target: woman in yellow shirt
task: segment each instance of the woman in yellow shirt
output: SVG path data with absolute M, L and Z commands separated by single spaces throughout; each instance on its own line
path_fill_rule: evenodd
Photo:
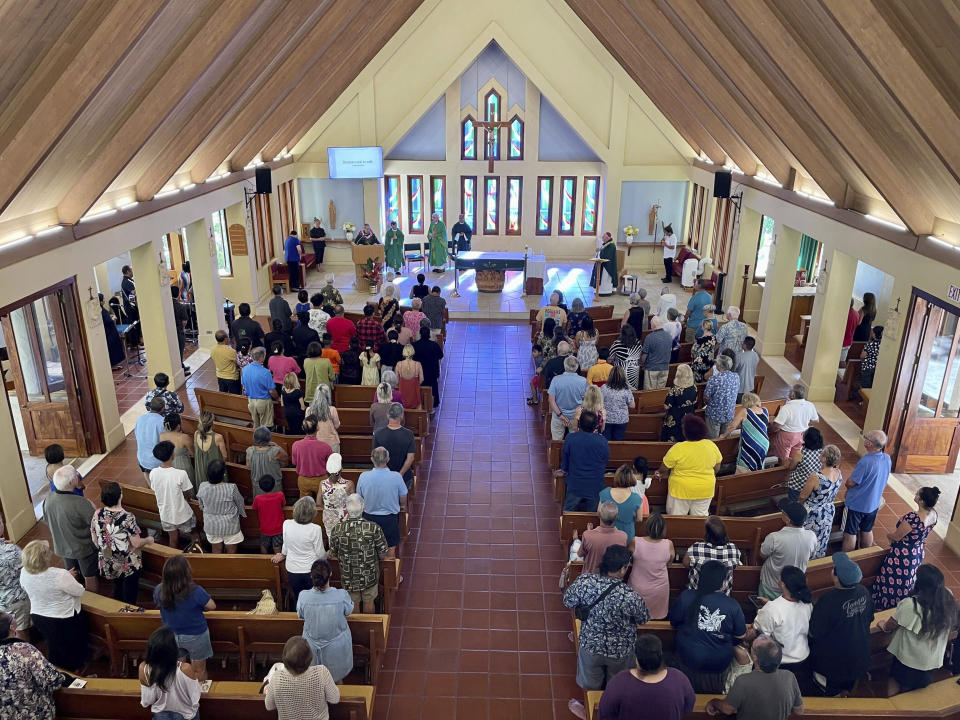
M 673 445 L 664 457 L 661 465 L 654 475 L 655 479 L 668 478 L 668 493 L 666 507 L 667 515 L 709 515 L 709 507 L 715 493 L 716 473 L 722 461 L 722 455 L 715 443 L 707 438 L 707 426 L 702 417 L 691 413 L 683 417 L 681 424 L 684 440 Z

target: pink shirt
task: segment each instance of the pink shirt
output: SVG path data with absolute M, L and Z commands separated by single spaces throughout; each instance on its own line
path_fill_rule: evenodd
M 301 369 L 295 358 L 284 356 L 271 356 L 268 361 L 268 367 L 276 384 L 282 384 L 286 374 L 291 372 L 295 374 L 299 374 Z
M 842 347 L 849 347 L 852 345 L 854 332 L 860 321 L 859 313 L 851 307 L 848 312 L 848 316 L 843 340 Z
M 419 339 L 420 335 L 420 323 L 422 319 L 426 317 L 423 312 L 410 310 L 405 313 L 403 317 L 403 325 L 410 330 L 414 338 Z
M 291 450 L 291 458 L 300 476 L 309 477 L 322 477 L 327 475 L 326 464 L 329 457 L 332 453 L 332 449 L 327 443 L 319 441 L 313 436 L 307 436 L 293 443 Z

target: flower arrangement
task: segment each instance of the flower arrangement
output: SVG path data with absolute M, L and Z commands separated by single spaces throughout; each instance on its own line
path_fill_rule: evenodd
M 377 261 L 372 258 L 368 258 L 362 270 L 362 276 L 368 283 L 374 292 L 381 285 L 383 273 L 383 264 Z
M 342 229 L 346 232 L 355 232 L 356 227 L 354 223 L 350 222 L 346 222 L 342 225 Z
M 632 243 L 635 236 L 639 233 L 639 229 L 632 225 L 628 225 L 622 229 L 627 239 L 627 243 Z

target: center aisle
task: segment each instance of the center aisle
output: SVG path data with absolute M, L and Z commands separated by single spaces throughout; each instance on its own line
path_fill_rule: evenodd
M 576 659 L 569 639 L 571 617 L 560 601 L 558 578 L 566 558 L 558 543 L 558 507 L 553 498 L 539 414 L 525 404 L 531 372 L 529 328 L 526 324 L 457 322 L 449 323 L 442 370 L 440 411 L 434 422 L 427 477 L 418 479 L 420 488 L 411 519 L 410 535 L 401 547 L 404 578 L 392 615 L 388 650 L 376 693 L 375 716 L 378 720 L 467 720 L 568 719 L 567 700 L 582 695 L 575 683 Z

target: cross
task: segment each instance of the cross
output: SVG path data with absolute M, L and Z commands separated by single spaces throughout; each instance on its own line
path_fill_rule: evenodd
M 488 163 L 488 172 L 493 173 L 494 169 L 493 146 L 499 134 L 500 129 L 509 127 L 510 121 L 475 121 L 475 127 L 485 130 L 486 136 Z

